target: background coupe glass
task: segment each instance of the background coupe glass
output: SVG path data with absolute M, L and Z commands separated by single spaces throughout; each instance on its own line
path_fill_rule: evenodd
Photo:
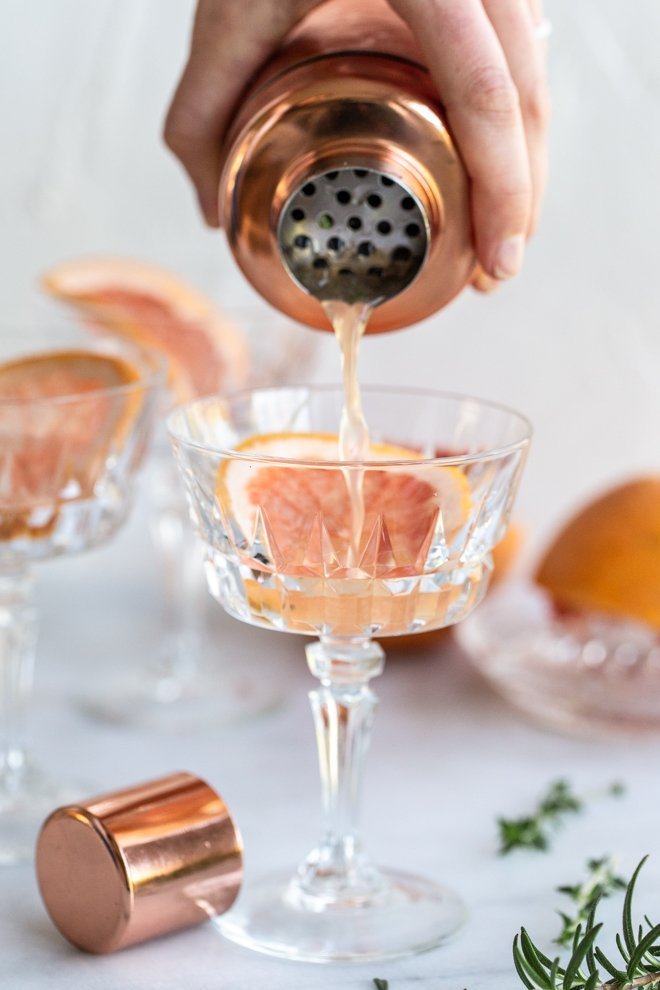
M 461 620 L 482 598 L 492 566 L 490 552 L 505 532 L 531 433 L 526 420 L 510 410 L 473 399 L 427 391 L 364 389 L 363 404 L 375 459 L 361 464 L 324 459 L 315 452 L 333 449 L 344 397 L 340 387 L 259 388 L 228 399 L 208 398 L 177 409 L 168 422 L 197 529 L 206 547 L 206 572 L 211 592 L 231 615 L 258 626 L 319 637 L 306 648 L 308 665 L 321 684 L 311 695 L 322 778 L 324 822 L 321 840 L 292 877 L 290 872 L 245 887 L 235 909 L 218 921 L 223 934 L 247 946 L 290 958 L 315 961 L 384 959 L 426 949 L 442 941 L 459 926 L 465 913 L 458 897 L 432 880 L 376 867 L 363 850 L 356 825 L 362 769 L 376 702 L 368 682 L 383 671 L 384 653 L 374 638 L 441 627 Z M 363 489 L 365 517 L 359 540 L 352 535 L 349 489 Z
M 32 856 L 38 823 L 62 797 L 61 790 L 38 770 L 27 757 L 25 719 L 31 688 L 37 625 L 31 568 L 34 562 L 86 550 L 110 539 L 126 519 L 132 501 L 136 471 L 143 460 L 164 376 L 164 363 L 149 351 L 108 340 L 91 341 L 89 333 L 46 326 L 42 332 L 31 331 L 11 336 L 0 334 L 0 692 L 0 863 L 10 863 Z
M 160 639 L 146 661 L 123 673 L 114 671 L 86 694 L 85 705 L 96 715 L 114 722 L 136 724 L 160 730 L 186 730 L 205 723 L 224 724 L 263 713 L 283 701 L 279 685 L 265 680 L 243 657 L 238 661 L 224 651 L 208 621 L 199 542 L 192 537 L 189 514 L 164 427 L 156 431 L 144 488 L 149 530 L 157 558 L 161 597 Z M 318 336 L 269 308 L 254 305 L 251 309 L 233 310 L 227 317 L 246 341 L 249 357 L 246 368 L 246 385 L 279 384 L 286 379 L 304 379 L 313 363 Z M 226 382 L 216 381 L 214 391 L 227 391 Z M 173 406 L 176 398 L 170 394 L 167 401 Z

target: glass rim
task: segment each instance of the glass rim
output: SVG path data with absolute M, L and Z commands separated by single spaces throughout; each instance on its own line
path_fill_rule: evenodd
M 0 366 L 41 354 L 56 353 L 65 350 L 75 353 L 85 353 L 124 357 L 131 363 L 131 356 L 138 356 L 145 367 L 135 367 L 139 377 L 130 381 L 101 387 L 86 391 L 68 392 L 53 396 L 19 397 L 4 397 L 0 394 L 0 408 L 5 409 L 13 407 L 18 409 L 37 408 L 44 404 L 51 408 L 55 405 L 65 405 L 101 397 L 111 397 L 125 395 L 153 388 L 163 387 L 167 384 L 168 359 L 156 349 L 137 343 L 119 340 L 112 336 L 99 334 L 97 339 L 91 338 L 89 342 L 72 343 L 70 347 L 58 346 L 58 341 L 45 342 L 42 350 L 38 352 L 27 351 L 0 361 Z M 113 348 L 103 347 L 103 343 L 111 344 Z
M 174 426 L 175 420 L 187 411 L 215 403 L 226 408 L 232 403 L 259 393 L 297 391 L 336 393 L 343 395 L 343 387 L 339 384 L 285 385 L 249 387 L 225 395 L 218 394 L 201 397 L 176 407 L 166 416 L 166 427 L 171 438 L 183 446 L 232 459 L 267 464 L 274 466 L 310 467 L 326 469 L 353 467 L 364 468 L 452 466 L 497 459 L 519 450 L 523 450 L 529 445 L 533 432 L 532 424 L 526 416 L 506 404 L 463 393 L 409 386 L 383 386 L 371 384 L 361 386 L 361 394 L 395 395 L 446 400 L 458 403 L 473 403 L 477 406 L 506 414 L 517 421 L 522 433 L 518 439 L 470 453 L 410 458 L 389 458 L 360 461 L 356 460 L 299 458 L 261 454 L 193 439 Z M 268 435 L 273 435 L 284 431 L 271 431 Z

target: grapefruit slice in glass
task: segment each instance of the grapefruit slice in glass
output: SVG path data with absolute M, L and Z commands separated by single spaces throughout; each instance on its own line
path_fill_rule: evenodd
M 274 433 L 250 437 L 235 449 L 240 456 L 224 459 L 218 473 L 216 493 L 226 512 L 249 541 L 258 525 L 265 525 L 276 568 L 293 574 L 298 566 L 310 568 L 309 545 L 320 526 L 340 569 L 349 562 L 354 535 L 351 531 L 352 512 L 346 472 L 361 469 L 340 464 L 338 435 L 330 434 Z M 414 450 L 382 443 L 372 443 L 363 470 L 364 523 L 358 542 L 358 555 L 363 563 L 371 550 L 382 555 L 383 546 L 388 545 L 388 568 L 392 576 L 397 570 L 402 574 L 421 569 L 431 535 L 440 517 L 445 540 L 450 541 L 466 520 L 471 505 L 469 482 L 458 467 L 428 463 Z
M 2 447 L 2 469 L 0 476 L 0 538 L 6 539 L 16 535 L 16 528 L 27 529 L 27 514 L 38 505 L 91 496 L 112 449 L 120 449 L 141 406 L 141 395 L 130 386 L 141 378 L 138 372 L 125 358 L 83 350 L 64 350 L 32 354 L 0 363 L 0 440 Z

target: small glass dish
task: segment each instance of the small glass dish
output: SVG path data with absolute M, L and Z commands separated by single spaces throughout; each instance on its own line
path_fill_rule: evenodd
M 599 737 L 632 736 L 660 730 L 660 638 L 654 629 L 641 624 L 609 616 L 559 613 L 544 590 L 529 582 L 507 582 L 493 591 L 477 610 L 454 630 L 456 640 L 473 665 L 504 698 L 536 721 L 564 732 Z

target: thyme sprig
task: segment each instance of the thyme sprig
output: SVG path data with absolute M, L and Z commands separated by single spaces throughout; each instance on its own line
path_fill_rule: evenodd
M 567 781 L 562 778 L 552 783 L 532 814 L 515 819 L 501 817 L 497 819 L 499 834 L 499 853 L 503 855 L 515 849 L 522 848 L 544 851 L 548 850 L 553 832 L 566 814 L 578 813 L 584 808 L 585 799 L 576 795 Z M 617 782 L 608 787 L 607 794 L 619 797 L 623 792 L 623 786 Z
M 574 905 L 574 912 L 572 916 L 563 910 L 558 912 L 562 921 L 562 930 L 554 942 L 568 948 L 572 943 L 579 924 L 584 929 L 592 910 L 601 898 L 607 897 L 616 890 L 626 890 L 627 882 L 615 873 L 615 865 L 611 856 L 588 860 L 587 865 L 588 874 L 585 880 L 577 884 L 560 886 L 556 889 L 571 899 Z
M 502 855 L 518 848 L 524 848 L 545 851 L 549 846 L 552 830 L 560 823 L 563 816 L 568 813 L 577 813 L 583 809 L 583 801 L 573 793 L 570 785 L 566 780 L 560 779 L 552 783 L 531 815 L 513 819 L 501 817 L 497 820 L 500 844 L 499 851 Z
M 616 935 L 616 944 L 621 960 L 620 964 L 613 962 L 597 944 L 603 924 L 594 922 L 600 897 L 592 903 L 584 927 L 579 923 L 573 936 L 570 959 L 562 966 L 560 956 L 550 960 L 534 943 L 524 927 L 514 939 L 513 946 L 514 964 L 520 980 L 528 990 L 627 990 L 642 986 L 649 990 L 660 990 L 660 924 L 653 924 L 645 915 L 644 924 L 634 925 L 632 917 L 632 904 L 636 882 L 642 867 L 648 857 L 645 856 L 639 863 L 626 887 L 623 907 L 621 932 Z

